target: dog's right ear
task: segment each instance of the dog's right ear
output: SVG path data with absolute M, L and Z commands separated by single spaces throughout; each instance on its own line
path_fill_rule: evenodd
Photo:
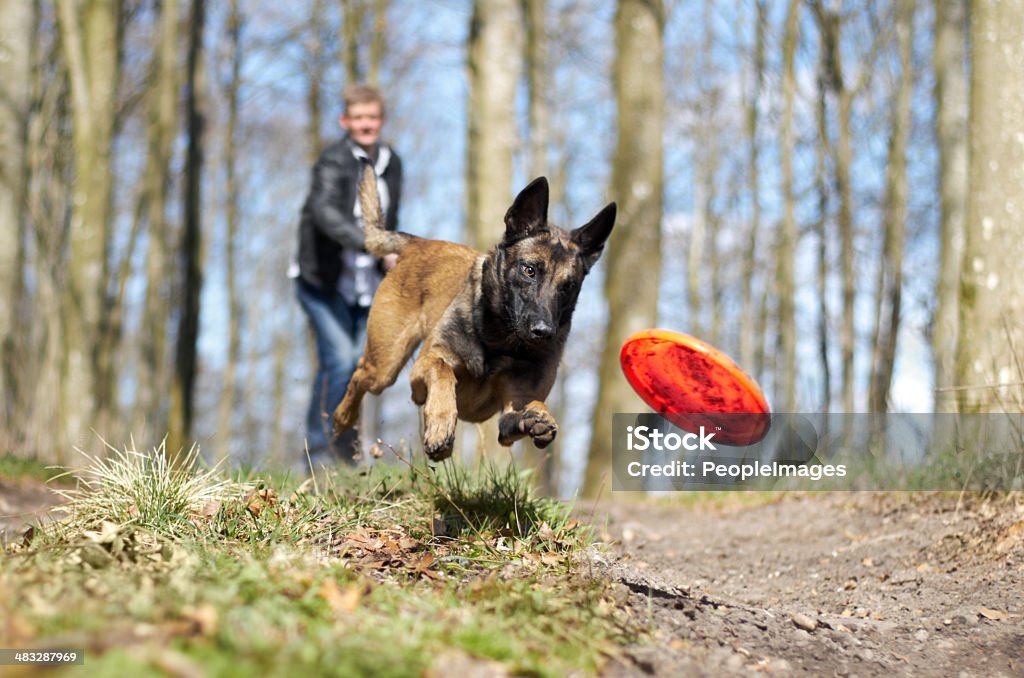
M 547 216 L 549 201 L 549 189 L 546 177 L 539 177 L 522 190 L 506 213 L 504 219 L 506 230 L 503 243 L 509 244 L 548 230 Z

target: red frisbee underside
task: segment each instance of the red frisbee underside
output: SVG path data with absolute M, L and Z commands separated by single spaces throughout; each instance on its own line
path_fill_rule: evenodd
M 701 427 L 716 432 L 715 441 L 728 445 L 744 446 L 756 443 L 764 437 L 770 425 L 768 402 L 759 386 L 726 355 L 708 344 L 691 336 L 665 330 L 652 329 L 639 332 L 627 338 L 620 352 L 620 364 L 630 385 L 647 404 L 671 423 L 689 432 L 699 432 Z

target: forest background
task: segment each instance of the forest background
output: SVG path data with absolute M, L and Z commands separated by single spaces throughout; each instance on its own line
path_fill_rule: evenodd
M 551 455 L 519 449 L 550 493 L 596 492 L 608 483 L 611 413 L 643 410 L 617 369 L 618 346 L 631 331 L 656 326 L 692 333 L 726 350 L 763 385 L 777 412 L 859 412 L 1021 409 L 1024 284 L 1024 8 L 1020 3 L 892 0 L 667 0 L 314 0 L 280 3 L 253 0 L 0 0 L 0 393 L 0 451 L 66 465 L 107 442 L 186 448 L 198 440 L 207 459 L 254 464 L 299 464 L 313 358 L 309 335 L 286 273 L 312 162 L 336 136 L 341 92 L 353 81 L 380 85 L 389 103 L 385 136 L 405 159 L 402 230 L 488 248 L 500 238 L 503 214 L 516 191 L 536 175 L 550 177 L 553 222 L 578 226 L 608 200 L 619 201 L 619 222 L 601 263 L 586 282 L 552 404 L 563 429 Z M 366 416 L 367 435 L 416 448 L 418 418 L 402 379 Z M 463 426 L 465 455 L 476 447 L 474 427 Z

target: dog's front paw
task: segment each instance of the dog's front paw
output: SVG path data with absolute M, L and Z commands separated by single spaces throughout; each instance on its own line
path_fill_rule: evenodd
M 543 406 L 537 407 L 532 403 L 524 409 L 520 425 L 521 429 L 525 434 L 530 436 L 536 446 L 542 449 L 551 444 L 557 435 L 558 427 L 554 417 Z
M 425 421 L 423 442 L 425 454 L 433 461 L 441 461 L 451 456 L 453 449 L 455 437 L 455 424 L 436 419 Z
M 335 436 L 339 436 L 355 426 L 358 415 L 358 408 L 353 412 L 353 408 L 347 407 L 343 401 L 335 410 L 333 414 L 333 430 Z

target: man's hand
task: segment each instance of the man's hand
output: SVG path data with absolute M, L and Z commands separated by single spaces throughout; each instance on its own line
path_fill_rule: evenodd
M 385 255 L 382 259 L 385 271 L 391 271 L 398 262 L 398 254 L 393 253 Z

